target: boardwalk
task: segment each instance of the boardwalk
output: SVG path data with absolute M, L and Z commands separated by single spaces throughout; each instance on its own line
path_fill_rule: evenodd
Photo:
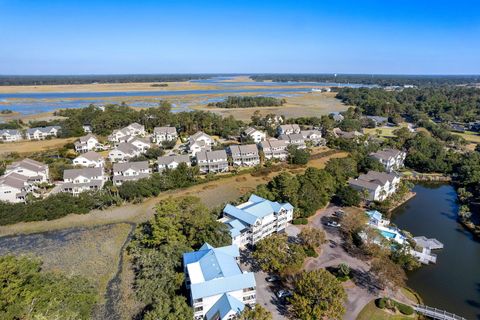
M 449 312 L 435 308 L 430 307 L 421 305 L 415 305 L 413 307 L 417 313 L 427 316 L 433 319 L 442 320 L 465 320 L 467 319 Z

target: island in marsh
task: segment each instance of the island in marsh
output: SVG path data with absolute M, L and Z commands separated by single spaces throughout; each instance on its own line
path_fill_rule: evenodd
M 245 108 L 268 107 L 281 106 L 287 102 L 286 99 L 280 99 L 272 97 L 260 96 L 228 96 L 224 101 L 214 102 L 208 104 L 209 107 L 226 108 Z

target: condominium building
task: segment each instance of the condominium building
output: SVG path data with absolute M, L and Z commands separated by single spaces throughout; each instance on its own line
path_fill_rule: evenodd
M 287 146 L 288 146 L 287 142 L 284 140 L 270 139 L 266 139 L 268 140 L 262 141 L 259 145 L 264 154 L 266 159 L 271 159 L 286 160 L 288 156 Z
M 183 263 L 185 276 L 186 286 L 190 294 L 190 303 L 193 308 L 195 320 L 226 320 L 233 319 L 248 305 L 253 307 L 256 302 L 256 285 L 254 273 L 242 271 L 237 260 L 240 256 L 239 248 L 234 245 L 223 247 L 215 248 L 206 242 L 198 251 L 183 253 Z
M 26 138 L 29 140 L 43 140 L 49 137 L 57 137 L 59 131 L 60 131 L 61 127 L 59 126 L 47 126 L 45 127 L 40 127 L 30 128 L 26 130 Z
M 406 156 L 406 152 L 394 149 L 385 149 L 374 153 L 370 154 L 370 156 L 378 160 L 385 168 L 387 172 L 395 171 L 403 167 Z
M 178 138 L 178 134 L 175 127 L 155 127 L 154 130 L 153 137 L 153 141 L 158 144 L 160 144 L 165 141 L 176 141 Z
M 365 200 L 374 201 L 384 201 L 388 197 L 397 191 L 398 186 L 400 182 L 400 178 L 397 174 L 372 171 L 370 171 L 366 174 L 361 174 L 358 178 L 354 179 L 349 179 L 348 184 L 353 188 L 361 192 Z
M 94 151 L 89 151 L 87 152 L 82 154 L 77 157 L 73 160 L 73 164 L 76 165 L 86 167 L 104 167 L 105 163 L 105 161 L 103 157 L 98 153 Z
M 233 145 L 229 146 L 228 151 L 232 158 L 233 165 L 238 166 L 254 166 L 260 164 L 260 159 L 258 151 L 257 145 L 253 144 L 249 144 L 247 145 Z
M 228 171 L 228 158 L 225 150 L 217 150 L 215 151 L 201 151 L 196 154 L 196 161 L 198 166 L 201 173 L 213 173 L 224 172 Z
M 149 167 L 148 161 L 138 161 L 134 162 L 116 163 L 113 166 L 113 183 L 118 186 L 122 184 L 127 181 L 135 181 L 140 179 L 147 178 L 151 175 L 151 170 Z
M 20 130 L 12 129 L 4 129 L 0 130 L 0 141 L 7 142 L 14 142 L 22 140 L 23 138 L 22 134 Z
M 223 211 L 223 217 L 219 221 L 225 223 L 229 229 L 232 239 L 232 244 L 236 245 L 242 249 L 247 245 L 253 245 L 262 239 L 274 233 L 284 230 L 289 222 L 293 219 L 293 206 L 289 203 L 284 203 L 274 202 L 252 194 L 246 203 L 235 206 L 227 203 Z
M 159 172 L 163 171 L 167 169 L 176 169 L 181 163 L 185 163 L 187 166 L 191 166 L 191 161 L 189 156 L 187 155 L 172 155 L 168 156 L 163 156 L 158 158 L 157 160 L 158 170 Z
M 77 196 L 82 192 L 87 191 L 96 191 L 102 189 L 103 185 L 106 180 L 106 176 L 104 174 L 103 168 L 99 167 L 97 168 L 69 169 L 64 171 L 64 184 L 61 185 L 62 192 L 67 192 Z

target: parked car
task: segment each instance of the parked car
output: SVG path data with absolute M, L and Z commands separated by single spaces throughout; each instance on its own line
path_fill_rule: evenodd
M 337 228 L 341 226 L 341 224 L 335 221 L 328 221 L 326 224 L 327 226 Z
M 271 275 L 273 276 L 268 276 L 266 279 L 267 282 L 275 282 L 280 280 L 280 277 L 275 275 Z
M 337 210 L 332 214 L 336 217 L 337 217 L 341 218 L 345 213 L 343 210 Z
M 283 289 L 276 292 L 276 294 L 277 298 L 281 299 L 285 298 L 293 296 L 292 295 L 292 294 L 289 290 L 285 290 Z

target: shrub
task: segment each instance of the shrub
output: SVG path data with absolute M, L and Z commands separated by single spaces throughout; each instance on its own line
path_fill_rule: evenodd
M 312 248 L 308 246 L 309 247 L 304 247 L 305 254 L 309 257 L 317 257 L 318 255 L 316 251 Z
M 376 304 L 378 308 L 383 309 L 385 309 L 387 302 L 387 298 L 380 298 L 376 300 Z
M 410 306 L 397 302 L 396 301 L 396 306 L 399 312 L 405 315 L 412 315 L 414 312 L 413 308 Z
M 308 224 L 308 219 L 306 218 L 296 218 L 298 219 L 294 219 L 292 222 L 293 225 L 304 225 Z

